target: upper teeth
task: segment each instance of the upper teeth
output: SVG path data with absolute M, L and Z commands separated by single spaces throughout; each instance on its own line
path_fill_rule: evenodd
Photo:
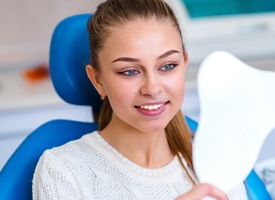
M 149 105 L 139 106 L 143 109 L 150 110 L 155 110 L 161 107 L 163 104 L 158 104 L 154 105 Z

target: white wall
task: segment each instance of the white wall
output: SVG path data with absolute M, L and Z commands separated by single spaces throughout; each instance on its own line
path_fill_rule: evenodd
M 6 67 L 12 66 L 13 67 L 24 67 L 27 65 L 38 62 L 48 62 L 48 56 L 49 42 L 54 28 L 57 24 L 60 21 L 65 17 L 79 13 L 89 13 L 94 12 L 98 4 L 104 0 L 80 0 L 76 1 L 70 0 L 48 0 L 44 1 L 30 0 L 25 1 L 17 0 L 5 1 L 7 0 L 0 0 L 0 69 Z

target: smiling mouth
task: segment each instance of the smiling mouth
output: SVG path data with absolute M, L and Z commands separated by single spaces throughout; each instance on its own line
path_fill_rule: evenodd
M 168 100 L 167 102 L 159 104 L 150 105 L 136 106 L 134 107 L 139 108 L 146 110 L 152 111 L 153 110 L 157 110 L 166 104 L 170 103 L 169 102 Z

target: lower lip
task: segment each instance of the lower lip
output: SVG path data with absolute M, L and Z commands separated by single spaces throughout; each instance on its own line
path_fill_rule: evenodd
M 155 116 L 157 116 L 163 113 L 165 110 L 168 103 L 163 104 L 160 108 L 159 108 L 155 110 L 150 110 L 139 108 L 141 107 L 136 108 L 141 114 L 152 117 Z

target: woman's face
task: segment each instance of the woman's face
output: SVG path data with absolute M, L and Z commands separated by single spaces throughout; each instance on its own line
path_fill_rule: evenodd
M 110 29 L 110 35 L 105 42 L 103 48 L 99 54 L 99 59 L 101 70 L 99 77 L 100 84 L 97 84 L 98 91 L 103 92 L 108 96 L 113 112 L 111 123 L 129 128 L 133 128 L 143 132 L 154 132 L 163 131 L 169 122 L 179 110 L 183 101 L 184 95 L 185 72 L 187 64 L 187 55 L 185 60 L 180 35 L 176 28 L 169 21 L 161 21 L 153 18 L 151 19 L 141 19 L 129 22 L 114 28 Z

